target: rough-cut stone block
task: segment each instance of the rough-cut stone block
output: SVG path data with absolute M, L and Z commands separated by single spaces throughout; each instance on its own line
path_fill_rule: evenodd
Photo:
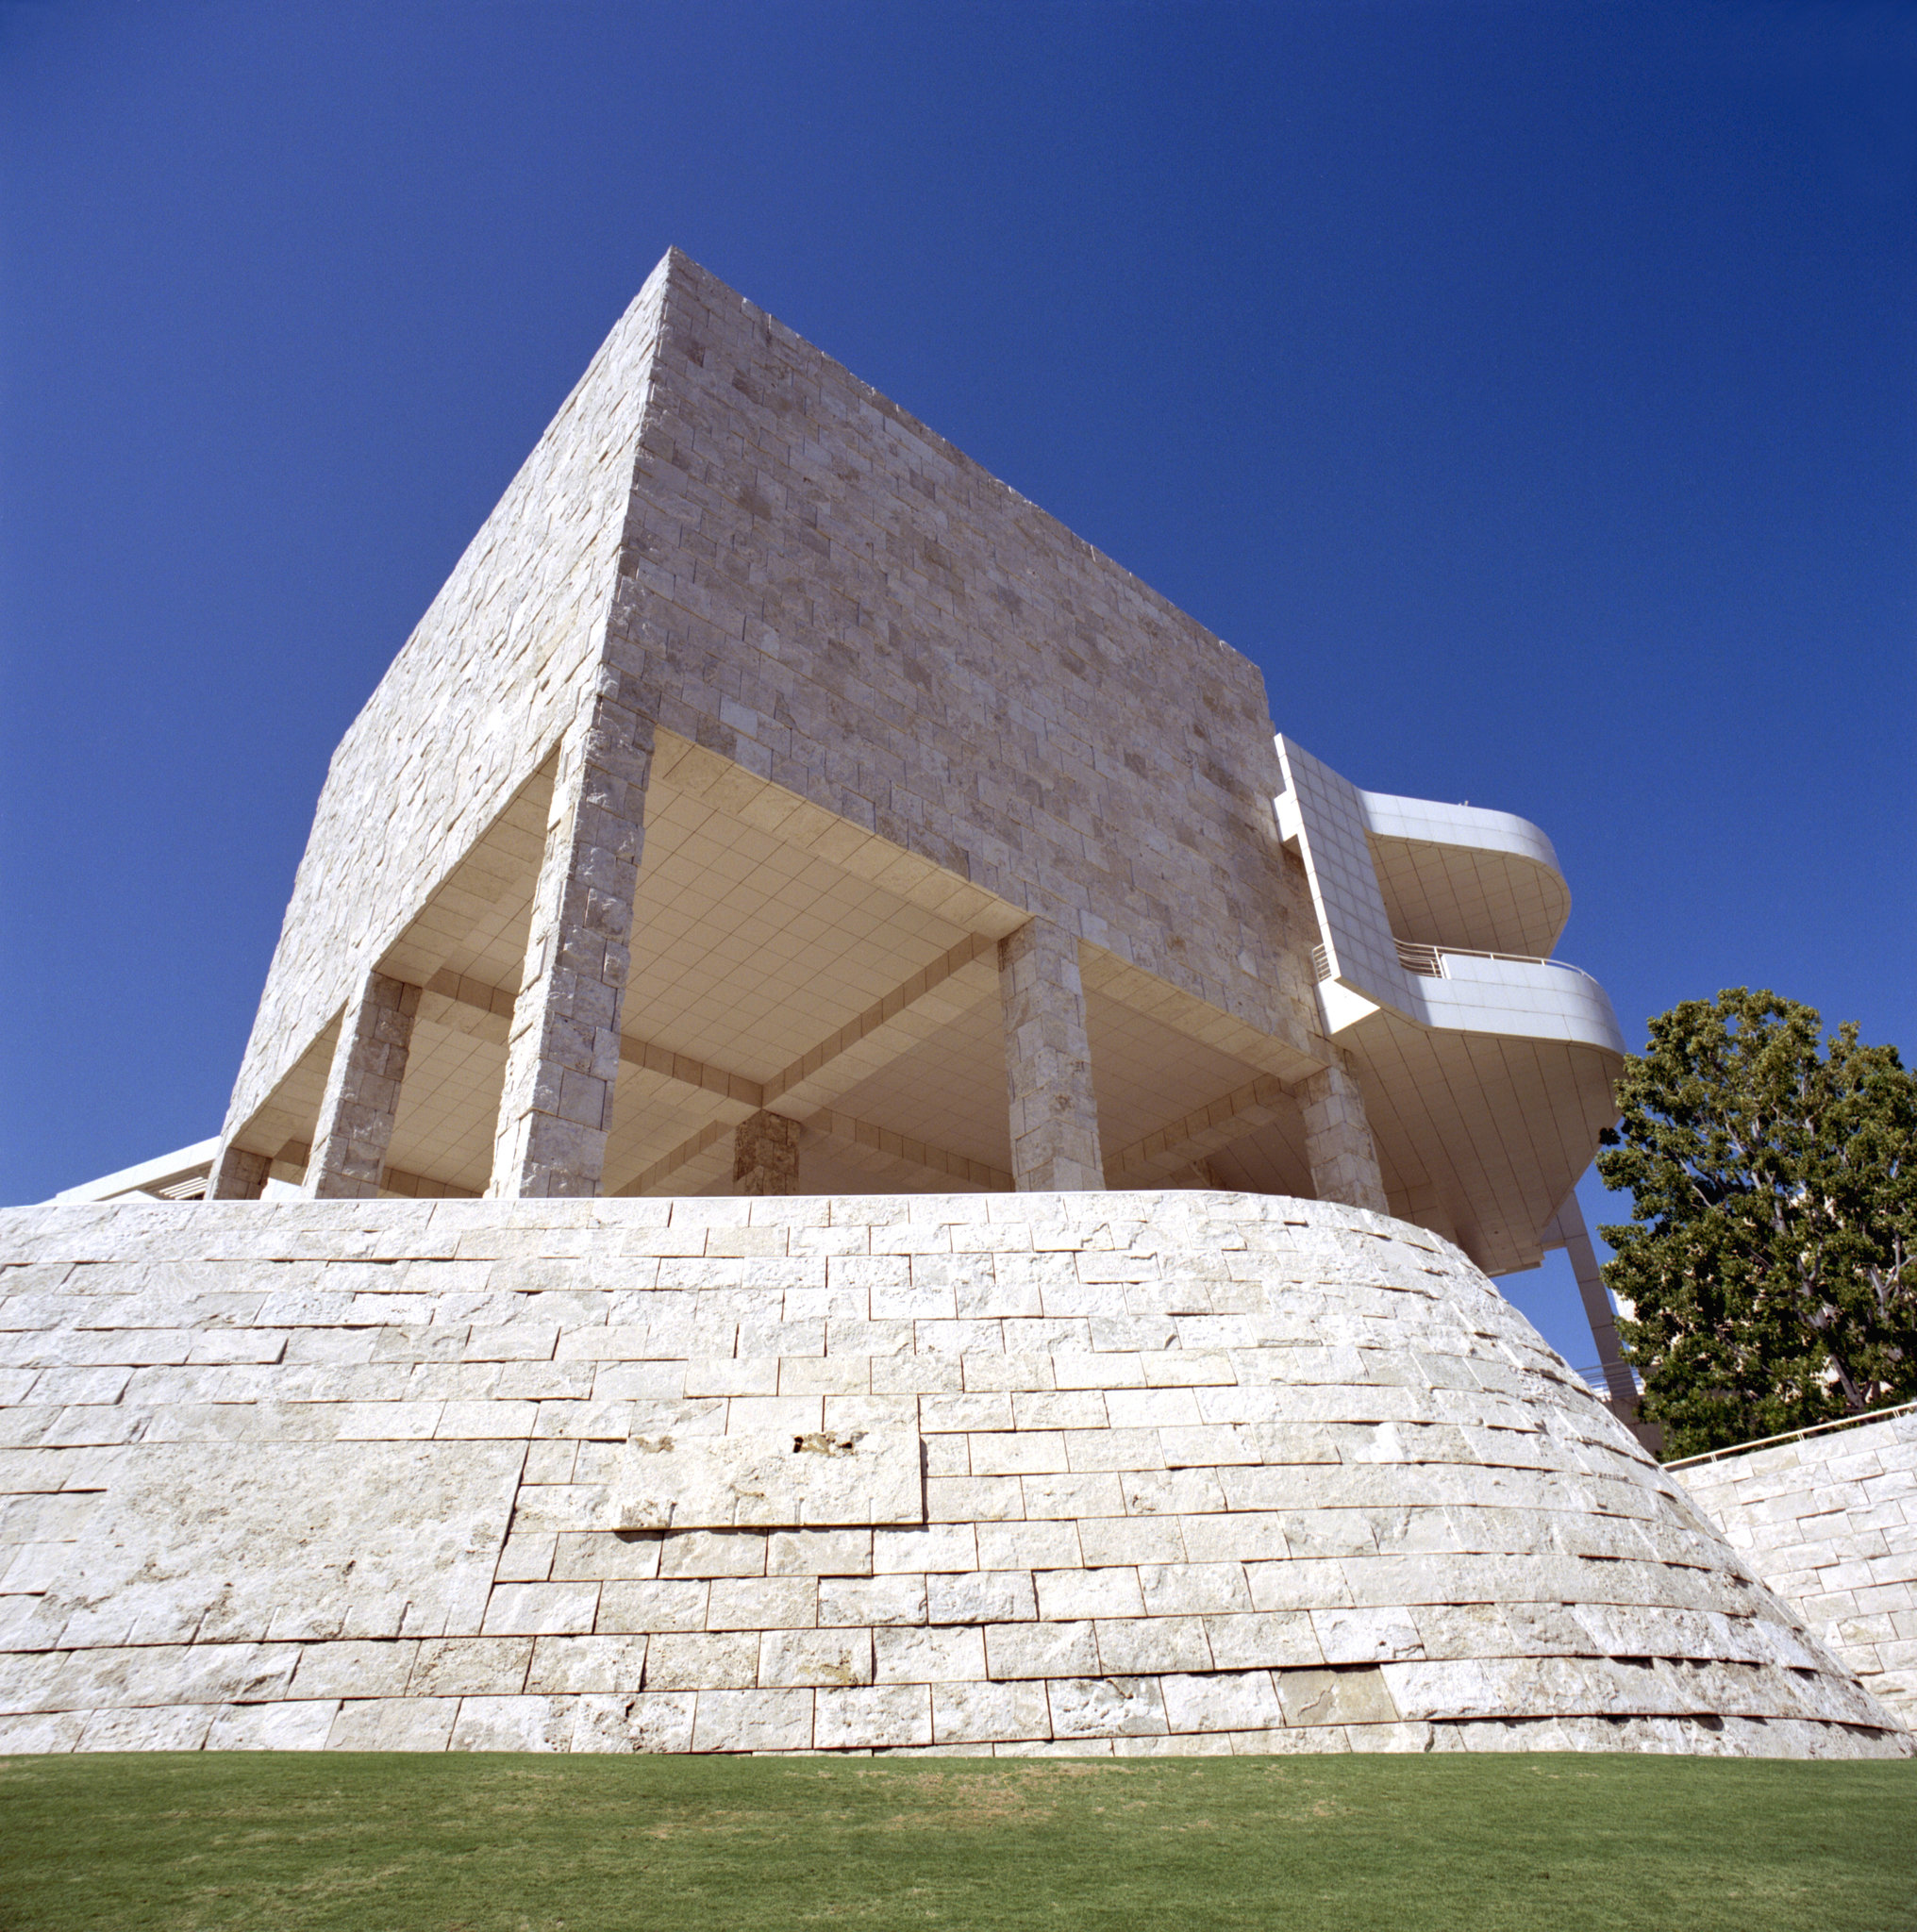
M 125 1463 L 96 1523 L 46 1593 L 37 1622 L 48 1641 L 72 1644 L 283 1638 L 371 1638 L 436 1634 L 461 1623 L 475 1629 L 501 1544 L 518 1469 L 519 1451 L 502 1445 L 362 1444 L 349 1448 L 309 1443 L 288 1447 L 181 1444 L 142 1450 Z
M 643 1683 L 647 1641 L 643 1636 L 542 1636 L 536 1641 L 525 1688 L 528 1693 L 632 1693 Z
M 702 1690 L 697 1693 L 692 1749 L 703 1752 L 750 1752 L 804 1750 L 813 1743 L 813 1691 L 808 1689 L 756 1690 Z
M 826 1431 L 817 1426 L 815 1405 L 800 1428 L 752 1429 L 720 1438 L 640 1434 L 629 1442 L 612 1491 L 612 1528 L 817 1527 L 917 1523 L 924 1518 L 917 1430 L 882 1428 Z
M 1054 1732 L 1057 1739 L 1161 1735 L 1168 1729 L 1159 1681 L 1151 1677 L 1110 1677 L 1083 1679 L 1053 1678 L 1046 1685 Z
M 689 1752 L 692 1748 L 696 1697 L 692 1693 L 647 1693 L 642 1694 L 580 1695 L 575 1702 L 574 1727 L 570 1749 L 581 1752 Z
M 873 1632 L 861 1628 L 768 1630 L 759 1637 L 758 1685 L 762 1689 L 864 1685 L 874 1681 Z
M 318 1750 L 325 1748 L 340 1707 L 337 1699 L 227 1707 L 216 1716 L 206 1737 L 204 1749 Z
M 327 1739 L 327 1748 L 357 1751 L 444 1751 L 458 1711 L 459 1700 L 451 1696 L 384 1699 L 342 1703 Z

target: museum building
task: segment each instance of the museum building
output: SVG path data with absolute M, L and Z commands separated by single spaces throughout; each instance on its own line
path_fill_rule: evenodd
M 0 1555 L 0 1736 L 14 1750 L 156 1745 L 1029 1752 L 1576 1746 L 1842 1755 L 1909 1750 L 1902 1724 L 1748 1571 L 1620 1420 L 1631 1394 L 1571 1191 L 1609 1122 L 1624 1042 L 1602 988 L 1553 957 L 1570 897 L 1544 833 L 1510 814 L 1363 791 L 1277 731 L 1252 663 L 676 251 L 620 321 L 334 755 L 222 1135 L 83 1199 L 0 1214 L 11 1541 Z M 1570 1244 L 1605 1360 L 1608 1402 L 1575 1376 L 1490 1285 Z

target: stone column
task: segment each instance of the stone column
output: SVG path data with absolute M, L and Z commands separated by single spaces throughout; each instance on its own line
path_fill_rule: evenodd
M 1330 1066 L 1304 1080 L 1294 1091 L 1302 1106 L 1306 1133 L 1306 1150 L 1316 1197 L 1385 1214 L 1389 1211 L 1375 1148 L 1366 1116 L 1362 1095 L 1354 1078 L 1340 1065 Z
M 260 1198 L 272 1165 L 271 1157 L 240 1149 L 227 1142 L 222 1144 L 210 1168 L 204 1199 L 255 1200 Z
M 522 981 L 512 1017 L 489 1193 L 497 1199 L 599 1194 L 616 1077 L 635 890 L 642 851 L 643 808 L 653 752 L 653 723 L 631 703 L 620 674 L 605 666 L 561 744 Z
M 1004 1022 L 1013 1172 L 1019 1191 L 1100 1190 L 1105 1184 L 1075 936 L 1050 921 L 1036 918 L 999 943 L 999 972 Z
M 420 988 L 369 970 L 344 1009 L 322 1102 L 303 1187 L 308 1198 L 373 1198 L 377 1192 L 396 1114 L 420 995 Z
M 759 1110 L 740 1124 L 735 1133 L 733 1178 L 746 1195 L 792 1195 L 798 1191 L 799 1131 L 798 1123 L 766 1110 Z

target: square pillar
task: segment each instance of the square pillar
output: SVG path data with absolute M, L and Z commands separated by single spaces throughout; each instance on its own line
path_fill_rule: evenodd
M 792 1195 L 798 1191 L 799 1129 L 797 1122 L 762 1109 L 741 1124 L 735 1131 L 733 1178 L 746 1195 Z
M 619 674 L 605 666 L 562 742 L 532 914 L 525 964 L 512 1017 L 489 1193 L 495 1198 L 592 1196 L 601 1192 L 605 1150 L 611 1119 L 636 884 L 643 841 L 643 808 L 653 753 L 653 723 L 631 704 Z
M 1035 919 L 1001 941 L 998 949 L 1014 1184 L 1019 1191 L 1099 1190 L 1105 1186 L 1076 937 L 1048 920 Z
M 307 1168 L 304 1190 L 309 1199 L 371 1198 L 377 1193 L 399 1102 L 421 989 L 375 972 L 367 972 L 343 1012 Z
M 226 1142 L 222 1144 L 211 1165 L 203 1199 L 258 1200 L 261 1197 L 272 1165 L 271 1157 L 247 1151 Z
M 1307 1150 L 1315 1197 L 1385 1214 L 1390 1213 L 1375 1148 L 1359 1084 L 1343 1067 L 1334 1064 L 1302 1081 L 1293 1091 L 1303 1108 Z

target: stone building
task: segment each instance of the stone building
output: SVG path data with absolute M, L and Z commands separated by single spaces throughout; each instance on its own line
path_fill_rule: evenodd
M 112 1199 L 0 1215 L 8 1506 L 0 1524 L 0 1731 L 17 1750 L 176 1744 L 1018 1751 L 1579 1745 L 1830 1753 L 1902 1751 L 1907 1734 L 1738 1557 L 1485 1279 L 1582 1234 L 1566 1202 L 1610 1113 L 1621 1040 L 1601 989 L 1550 958 L 1569 900 L 1547 839 L 1509 816 L 1360 791 L 1275 731 L 1250 662 L 761 311 L 673 253 L 622 319 L 336 753 L 205 1190 L 166 1161 Z

